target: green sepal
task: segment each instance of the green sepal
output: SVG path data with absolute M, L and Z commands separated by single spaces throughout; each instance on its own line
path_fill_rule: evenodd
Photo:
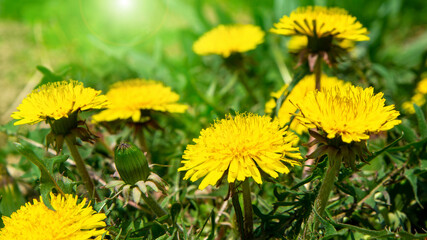
M 68 117 L 63 117 L 59 119 L 55 120 L 50 118 L 46 119 L 46 121 L 51 127 L 52 132 L 56 135 L 64 135 L 64 136 L 70 133 L 72 129 L 77 128 L 78 124 L 78 112 L 80 111 L 76 111 L 68 115 Z

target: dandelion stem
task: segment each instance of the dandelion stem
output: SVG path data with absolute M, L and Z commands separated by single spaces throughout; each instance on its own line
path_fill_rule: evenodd
M 100 199 L 99 195 L 98 195 L 94 186 L 94 184 L 88 172 L 84 162 L 75 144 L 76 140 L 74 136 L 70 134 L 65 137 L 65 141 L 74 160 L 76 164 L 77 169 L 85 185 L 91 199 L 95 198 L 95 199 L 99 201 Z
M 314 65 L 315 82 L 315 89 L 319 91 L 320 91 L 321 87 L 321 83 L 322 67 L 322 60 L 319 55 L 316 60 L 315 67 Z
M 149 164 L 151 164 L 152 163 L 151 158 L 151 154 L 148 148 L 144 134 L 144 128 L 143 128 L 138 129 L 137 127 L 136 132 L 136 134 L 139 142 L 142 149 L 142 151 L 146 153 L 146 157 Z
M 160 218 L 168 214 L 159 204 L 151 195 L 147 194 L 147 197 L 145 194 L 141 194 L 141 196 L 142 198 L 152 211 L 156 214 L 158 218 Z M 170 218 L 168 218 L 167 222 L 170 224 L 172 224 L 172 222 Z
M 237 223 L 238 225 L 238 229 L 242 240 L 245 240 L 245 236 L 244 225 L 243 216 L 239 200 L 239 197 L 237 193 L 236 192 L 236 188 L 234 184 L 235 183 L 230 183 L 231 195 L 232 201 L 236 216 Z
M 310 230 L 308 229 L 312 228 L 311 232 L 315 232 L 318 226 L 318 222 L 315 211 L 321 216 L 322 216 L 327 205 L 330 193 L 334 185 L 335 180 L 336 176 L 339 172 L 341 164 L 341 158 L 333 156 L 329 153 L 328 158 L 329 165 L 324 177 L 318 194 L 314 202 L 314 209 L 311 213 L 308 220 L 306 225 L 304 228 L 304 235 L 303 239 L 307 239 L 307 235 Z
M 317 212 L 322 216 L 325 209 L 327 205 L 330 193 L 331 192 L 334 185 L 335 180 L 336 176 L 339 172 L 341 164 L 341 162 L 339 158 L 331 158 L 330 156 L 328 157 L 329 165 L 322 183 L 319 193 L 315 202 L 315 207 Z
M 242 188 L 243 186 L 243 192 L 244 212 L 244 221 L 245 233 L 246 239 L 253 239 L 253 215 L 252 211 L 253 211 L 252 207 L 251 194 L 250 186 L 248 177 L 246 178 L 243 183 Z

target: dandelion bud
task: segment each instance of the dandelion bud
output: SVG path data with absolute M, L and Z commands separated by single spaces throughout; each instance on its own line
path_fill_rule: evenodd
M 116 147 L 115 154 L 115 162 L 117 170 L 121 178 L 128 184 L 132 185 L 141 180 L 146 181 L 150 173 L 150 170 L 145 156 L 141 150 L 134 144 L 129 142 L 123 142 Z

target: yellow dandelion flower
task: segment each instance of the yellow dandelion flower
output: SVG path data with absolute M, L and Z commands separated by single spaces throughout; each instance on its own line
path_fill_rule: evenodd
M 274 24 L 274 27 L 270 31 L 277 34 L 286 35 L 303 35 L 314 38 L 319 38 L 332 37 L 336 39 L 345 39 L 353 41 L 365 41 L 369 40 L 367 29 L 363 27 L 361 23 L 357 21 L 356 17 L 349 15 L 347 11 L 343 9 L 334 7 L 330 8 L 318 6 L 309 6 L 307 7 L 301 7 L 292 12 L 289 16 L 283 16 L 278 23 Z
M 402 107 L 406 113 L 413 114 L 415 113 L 415 110 L 413 104 L 415 104 L 418 106 L 423 106 L 426 102 L 426 95 L 420 93 L 416 93 L 411 99 L 412 100 L 403 103 Z
M 121 119 L 125 120 L 131 118 L 135 123 L 141 119 L 141 110 L 149 110 L 176 113 L 184 113 L 188 107 L 187 105 L 176 103 L 179 99 L 179 95 L 171 90 L 171 88 L 164 85 L 160 82 L 152 80 L 136 79 L 129 80 L 118 82 L 112 85 L 106 95 L 110 104 L 107 109 L 93 116 L 94 122 L 111 121 Z
M 264 42 L 264 37 L 265 33 L 257 26 L 248 24 L 246 25 L 220 25 L 213 29 L 207 32 L 203 35 L 194 43 L 193 48 L 194 52 L 199 55 L 205 55 L 214 54 L 221 55 L 226 58 L 230 56 L 230 54 L 235 53 L 240 53 L 255 49 L 257 45 L 258 45 Z
M 301 79 L 296 86 L 295 86 L 282 104 L 278 112 L 277 113 L 277 117 L 279 121 L 281 126 L 283 126 L 288 123 L 291 119 L 292 115 L 296 112 L 297 108 L 294 104 L 301 99 L 304 99 L 306 95 L 310 92 L 315 90 L 315 75 L 311 74 L 313 75 L 308 75 Z M 342 87 L 345 85 L 350 85 L 350 83 L 347 83 L 335 77 L 330 77 L 324 74 L 321 76 L 322 86 L 322 90 L 337 87 Z M 276 106 L 276 100 L 286 92 L 287 86 L 283 86 L 282 89 L 277 92 L 271 93 L 272 99 L 266 103 L 265 110 L 266 114 L 271 114 Z M 289 128 L 297 133 L 302 134 L 303 132 L 307 132 L 308 128 L 296 120 L 293 120 Z
M 402 122 L 396 118 L 400 115 L 398 111 L 394 110 L 394 105 L 385 106 L 385 100 L 382 93 L 374 94 L 374 89 L 371 87 L 365 89 L 349 85 L 327 89 L 319 92 L 315 91 L 308 93 L 304 99 L 296 103 L 300 111 L 296 116 L 300 122 L 311 128 L 317 127 L 326 133 L 329 140 L 340 136 L 342 141 L 347 143 L 356 142 L 369 139 L 369 134 L 389 130 Z
M 297 35 L 291 37 L 287 44 L 288 50 L 289 52 L 293 53 L 297 53 L 306 48 L 307 48 L 308 42 L 308 38 L 305 36 L 301 35 Z M 343 49 L 349 50 L 353 49 L 355 45 L 354 41 L 353 41 L 345 39 L 341 41 L 339 41 L 337 45 Z
M 86 206 L 86 198 L 81 203 L 77 203 L 78 198 L 68 194 L 64 197 L 60 195 L 55 196 L 51 192 L 51 204 L 55 211 L 46 207 L 41 198 L 38 202 L 35 198 L 33 204 L 27 203 L 9 217 L 3 216 L 2 219 L 4 224 L 4 228 L 0 229 L 0 240 L 9 240 L 13 239 L 26 240 L 82 240 L 91 239 L 95 237 L 100 240 L 102 236 L 106 232 L 104 219 L 107 217 L 102 213 L 97 213 L 90 206 Z
M 427 78 L 425 78 L 421 80 L 417 85 L 416 92 L 419 93 L 426 95 L 427 93 Z
M 427 78 L 423 78 L 417 85 L 417 87 L 416 87 L 414 96 L 412 97 L 410 101 L 404 102 L 402 106 L 405 111 L 406 112 L 412 114 L 416 113 L 415 112 L 415 108 L 414 110 L 413 104 L 415 104 L 419 106 L 423 106 L 426 102 L 427 96 Z
M 100 109 L 106 107 L 107 103 L 106 97 L 99 94 L 102 92 L 91 88 L 85 88 L 82 83 L 72 80 L 45 84 L 34 90 L 26 97 L 18 107 L 16 112 L 11 115 L 12 118 L 20 120 L 13 125 L 32 124 L 47 120 L 58 120 L 62 118 L 67 118 L 72 114 L 81 111 L 93 109 Z
M 293 159 L 301 159 L 298 149 L 292 145 L 296 136 L 284 128 L 281 129 L 277 120 L 273 120 L 269 117 L 250 113 L 246 114 L 239 114 L 233 117 L 229 115 L 224 119 L 216 121 L 212 126 L 201 131 L 199 138 L 193 140 L 195 145 L 188 145 L 184 153 L 182 163 L 185 165 L 177 170 L 186 172 L 184 179 L 189 179 L 193 182 L 204 177 L 198 189 L 203 189 L 209 185 L 216 185 L 226 172 L 228 175 L 227 179 L 229 183 L 233 183 L 236 179 L 243 182 L 246 178 L 252 177 L 257 183 L 262 184 L 260 169 L 274 178 L 278 178 L 278 173 L 288 173 L 290 170 L 283 162 L 290 164 L 292 166 L 301 164 Z

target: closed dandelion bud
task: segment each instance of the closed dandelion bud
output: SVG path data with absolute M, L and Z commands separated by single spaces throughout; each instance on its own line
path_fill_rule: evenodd
M 125 183 L 132 185 L 141 180 L 146 181 L 150 174 L 150 170 L 145 156 L 141 150 L 134 144 L 129 142 L 123 142 L 116 147 L 115 154 L 115 162 L 118 173 Z

